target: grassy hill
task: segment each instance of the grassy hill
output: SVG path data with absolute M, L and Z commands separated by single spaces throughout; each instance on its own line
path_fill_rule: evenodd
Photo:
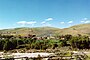
M 75 35 L 79 34 L 84 35 L 90 35 L 90 23 L 88 24 L 83 24 L 77 25 L 67 28 L 62 29 L 51 27 L 42 27 L 30 28 L 26 27 L 20 28 L 8 29 L 0 30 L 0 33 L 3 34 L 7 34 L 20 35 L 25 36 L 29 34 L 36 34 L 38 36 L 43 36 L 56 35 L 63 35 L 68 34 Z
M 67 28 L 65 28 L 59 31 L 56 31 L 56 33 L 60 33 L 60 35 L 70 34 L 73 35 L 81 34 L 82 35 L 90 35 L 90 24 L 79 24 L 81 25 L 77 25 Z
M 49 36 L 51 33 L 52 35 L 56 33 L 54 32 L 60 30 L 59 28 L 47 27 L 38 27 L 34 28 L 22 27 L 24 28 L 19 28 L 9 29 L 1 30 L 0 33 L 4 34 L 8 34 L 19 35 L 25 36 L 29 34 L 34 34 L 38 36 Z

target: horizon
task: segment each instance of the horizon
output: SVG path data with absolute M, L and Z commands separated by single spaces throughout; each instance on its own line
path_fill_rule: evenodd
M 15 28 L 22 27 L 30 27 L 28 28 L 37 27 L 41 27 L 48 26 L 52 27 L 61 28 L 61 29 L 70 27 L 76 25 L 81 24 L 85 24 L 90 23 L 90 0 L 0 0 L 0 30 L 5 29 Z
M 82 24 L 78 24 L 67 27 L 63 28 L 55 27 L 50 26 L 46 26 L 34 27 L 16 27 L 10 28 L 0 29 L 1 30 L 13 29 L 20 28 L 39 28 L 48 27 L 61 29 L 69 28 L 74 26 L 81 25 L 90 24 L 90 23 L 86 23 Z

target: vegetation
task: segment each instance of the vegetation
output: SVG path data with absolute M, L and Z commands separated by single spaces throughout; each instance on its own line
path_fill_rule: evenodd
M 89 49 L 90 47 L 90 43 L 89 45 L 90 41 L 90 38 L 87 36 L 81 36 L 79 33 L 78 36 L 67 35 L 61 36 L 56 36 L 57 38 L 52 39 L 50 38 L 48 39 L 44 37 L 44 38 L 41 37 L 40 39 L 36 39 L 38 38 L 34 35 L 28 35 L 28 37 L 23 37 L 19 35 L 20 36 L 6 35 L 0 35 L 0 50 L 6 50 L 6 51 L 14 49 L 26 48 L 27 49 L 44 49 L 44 50 L 49 48 L 50 49 L 54 49 L 58 47 L 59 48 L 65 46 L 70 46 L 72 50 L 73 49 L 75 48 L 76 49 Z

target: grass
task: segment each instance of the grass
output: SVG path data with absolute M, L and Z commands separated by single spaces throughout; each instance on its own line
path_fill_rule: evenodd
M 90 54 L 87 54 L 88 58 L 86 58 L 86 60 L 90 60 Z

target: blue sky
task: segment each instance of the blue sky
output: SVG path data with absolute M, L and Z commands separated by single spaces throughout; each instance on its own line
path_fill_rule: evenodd
M 64 28 L 78 24 L 89 23 L 90 23 L 90 0 L 0 0 L 0 29 L 10 28 L 23 27 L 36 27 L 49 26 L 61 28 Z

